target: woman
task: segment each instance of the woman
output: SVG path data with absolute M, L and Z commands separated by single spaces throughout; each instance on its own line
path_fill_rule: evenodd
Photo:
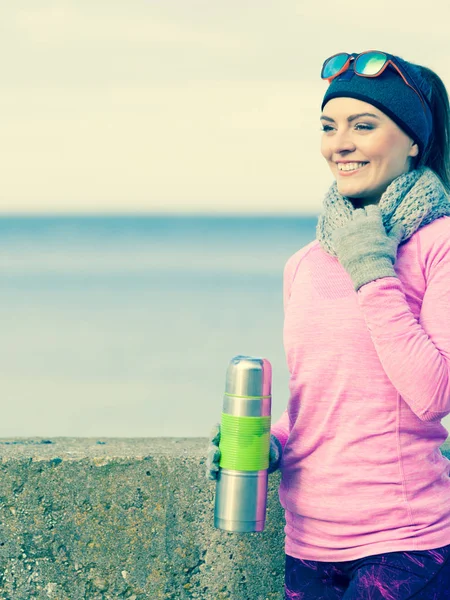
M 290 374 L 290 397 L 286 411 L 271 429 L 271 471 L 281 468 L 280 501 L 285 510 L 285 599 L 343 599 L 442 600 L 450 598 L 450 462 L 439 450 L 449 433 L 440 422 L 450 411 L 450 165 L 449 99 L 443 83 L 434 72 L 387 53 L 368 51 L 358 55 L 340 53 L 323 62 L 322 77 L 330 82 L 323 100 L 321 152 L 336 179 L 325 196 L 315 240 L 289 258 L 284 269 L 284 343 Z M 208 458 L 210 479 L 217 472 L 219 430 L 212 440 Z

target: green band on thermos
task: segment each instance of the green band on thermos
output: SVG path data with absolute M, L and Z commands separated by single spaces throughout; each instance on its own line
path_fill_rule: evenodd
M 221 453 L 219 465 L 223 469 L 246 471 L 256 471 L 268 469 L 269 464 L 270 436 L 271 416 L 258 417 L 238 416 L 222 413 L 219 448 Z

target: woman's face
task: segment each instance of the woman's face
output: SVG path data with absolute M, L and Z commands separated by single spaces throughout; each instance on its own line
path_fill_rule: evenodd
M 324 106 L 321 122 L 324 128 L 321 144 L 321 152 L 328 163 L 337 183 L 338 192 L 351 200 L 356 208 L 378 203 L 383 193 L 391 182 L 400 175 L 410 170 L 410 157 L 416 156 L 419 150 L 417 144 L 385 114 L 370 104 L 353 98 L 339 97 L 331 100 Z M 368 163 L 352 171 L 340 171 L 337 163 L 342 162 Z M 349 121 L 350 116 L 369 113 L 375 116 L 359 116 Z

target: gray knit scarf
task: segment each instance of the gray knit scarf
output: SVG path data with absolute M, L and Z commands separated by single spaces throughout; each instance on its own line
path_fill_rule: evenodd
M 432 169 L 425 167 L 420 168 L 400 175 L 392 181 L 382 195 L 378 204 L 380 208 L 384 224 L 387 234 L 396 223 L 401 222 L 405 230 L 401 243 L 405 242 L 421 227 L 444 215 L 450 216 L 450 199 L 441 181 Z M 335 180 L 324 197 L 324 212 L 320 215 L 316 231 L 317 238 L 325 251 L 331 255 L 336 256 L 332 241 L 332 232 L 336 229 L 343 227 L 351 218 L 352 213 L 355 209 L 349 198 L 341 195 L 337 190 L 337 184 Z

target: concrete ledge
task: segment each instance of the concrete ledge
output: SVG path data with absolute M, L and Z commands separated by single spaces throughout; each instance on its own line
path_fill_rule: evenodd
M 213 523 L 215 483 L 205 480 L 205 460 L 208 438 L 32 438 L 1 438 L 0 443 L 0 600 L 54 599 L 59 600 L 145 600 L 223 599 L 244 600 L 282 600 L 284 572 L 284 515 L 278 499 L 279 472 L 270 475 L 266 527 L 264 532 L 248 534 L 228 533 L 215 529 Z M 450 459 L 450 442 L 440 448 Z

